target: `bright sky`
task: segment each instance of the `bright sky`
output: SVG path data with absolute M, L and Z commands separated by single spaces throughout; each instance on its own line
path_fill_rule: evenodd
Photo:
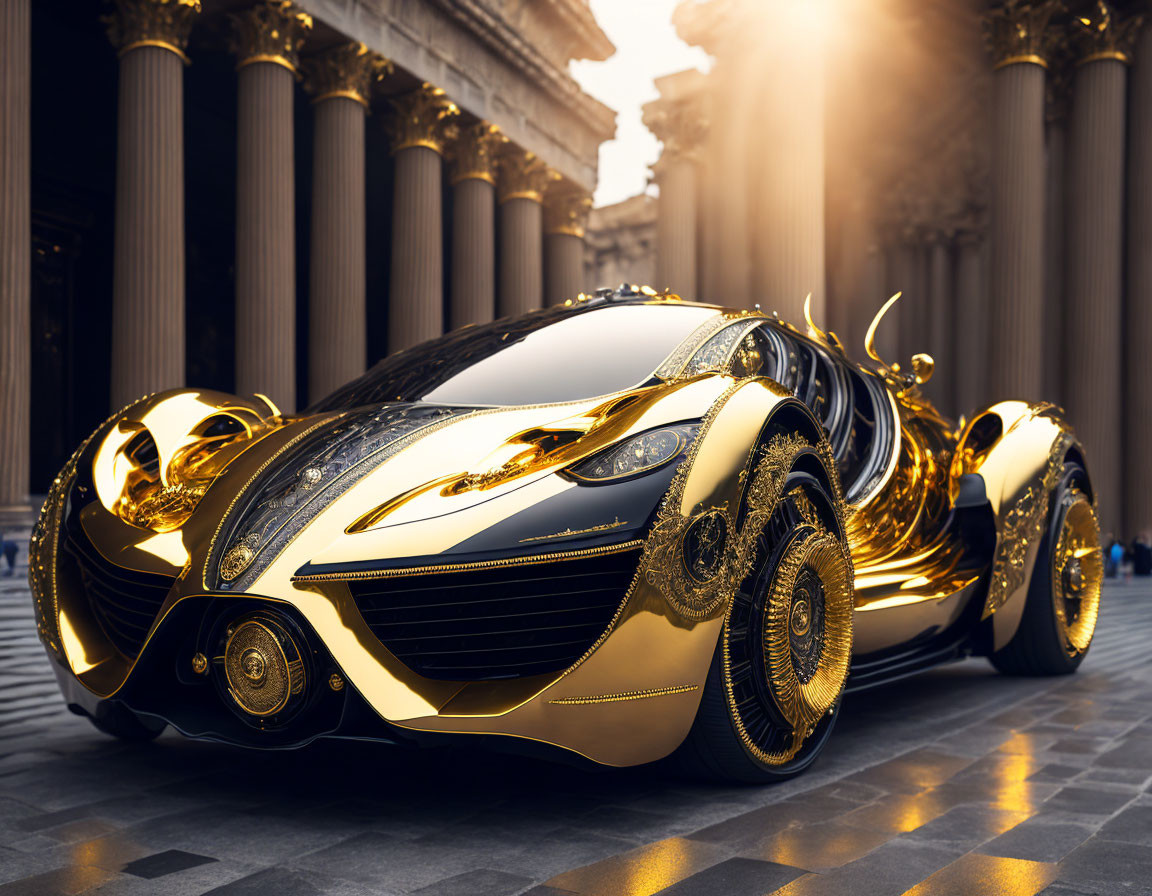
M 618 50 L 605 62 L 578 61 L 571 63 L 571 73 L 585 91 L 618 112 L 616 139 L 603 144 L 600 151 L 599 184 L 594 197 L 596 206 L 608 205 L 645 191 L 649 174 L 648 167 L 658 159 L 660 144 L 641 122 L 642 104 L 659 97 L 654 84 L 654 78 L 691 68 L 710 69 L 710 59 L 702 49 L 688 46 L 676 34 L 671 24 L 671 15 L 680 0 L 591 0 L 591 8 L 598 22 Z

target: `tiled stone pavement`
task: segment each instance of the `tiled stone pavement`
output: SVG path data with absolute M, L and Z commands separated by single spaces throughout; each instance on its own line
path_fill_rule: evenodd
M 63 709 L 34 630 L 22 569 L 14 579 L 0 578 L 0 894 L 298 894 L 418 894 L 422 896 L 637 896 L 641 894 L 760 896 L 983 894 L 1069 896 L 1152 892 L 1152 584 L 1109 585 L 1096 643 L 1078 675 L 1061 679 L 1017 680 L 998 677 L 984 661 L 969 660 L 869 694 L 848 698 L 826 755 L 806 776 L 774 787 L 750 788 L 687 782 L 650 770 L 595 771 L 463 751 L 408 752 L 369 744 L 324 744 L 293 752 L 264 753 L 191 742 L 169 733 L 145 747 L 115 743 Z

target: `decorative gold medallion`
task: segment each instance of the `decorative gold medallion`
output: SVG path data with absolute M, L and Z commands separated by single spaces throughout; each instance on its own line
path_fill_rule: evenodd
M 255 556 L 254 551 L 245 542 L 240 542 L 228 550 L 222 560 L 220 574 L 225 581 L 232 581 L 244 571 L 251 563 Z
M 248 714 L 261 717 L 273 715 L 285 709 L 292 697 L 301 693 L 305 684 L 303 663 L 298 649 L 287 629 L 268 614 L 258 614 L 242 621 L 233 628 L 224 648 L 224 666 L 229 692 L 238 706 Z

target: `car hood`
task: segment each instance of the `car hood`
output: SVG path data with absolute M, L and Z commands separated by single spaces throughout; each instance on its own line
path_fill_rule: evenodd
M 249 457 L 217 487 L 235 492 L 212 537 L 204 568 L 204 585 L 211 590 L 274 593 L 284 588 L 301 567 L 397 560 L 443 554 L 505 518 L 575 485 L 568 478 L 556 475 L 574 463 L 647 428 L 701 418 L 731 380 L 726 377 L 706 376 L 683 382 L 658 384 L 588 401 L 528 407 L 484 408 L 411 403 L 389 403 L 294 421 L 279 438 L 250 449 L 263 456 L 250 475 L 257 457 Z M 567 521 L 554 520 L 556 530 Z

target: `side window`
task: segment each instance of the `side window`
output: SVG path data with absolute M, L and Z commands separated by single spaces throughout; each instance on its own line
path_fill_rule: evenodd
M 764 328 L 756 327 L 744 335 L 736 346 L 728 365 L 728 372 L 737 377 L 762 376 L 772 377 L 775 373 L 775 354 Z

